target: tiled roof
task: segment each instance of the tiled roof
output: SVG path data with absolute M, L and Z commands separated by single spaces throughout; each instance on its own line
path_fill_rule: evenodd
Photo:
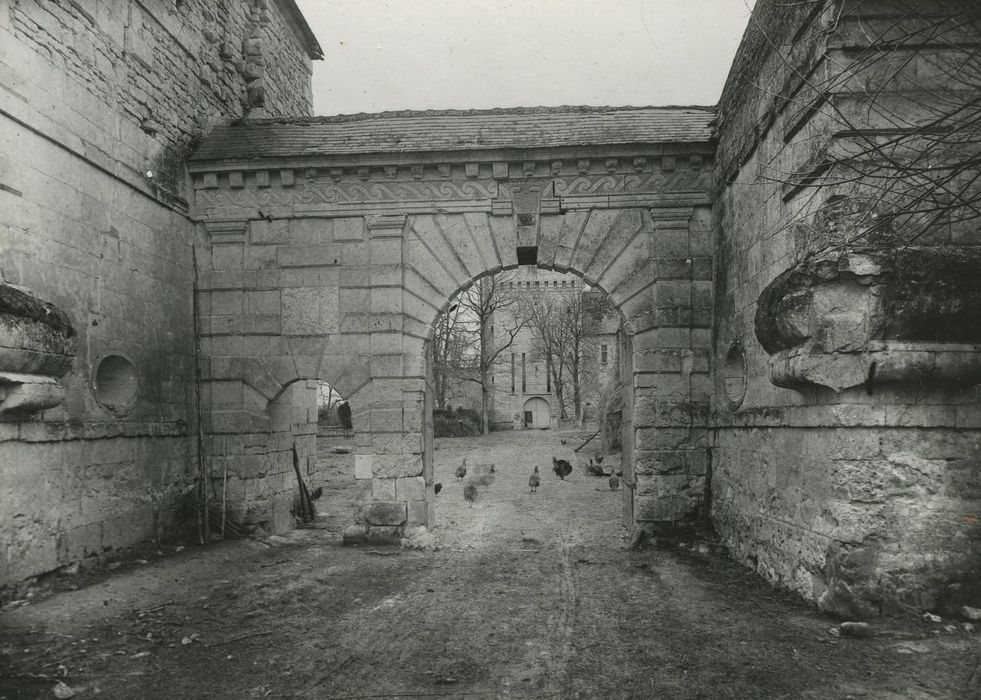
M 191 159 L 196 162 L 315 156 L 467 151 L 597 145 L 629 145 L 708 142 L 711 136 L 710 121 L 716 116 L 712 107 L 556 107 L 458 111 L 391 112 L 323 117 L 244 121 L 214 129 Z

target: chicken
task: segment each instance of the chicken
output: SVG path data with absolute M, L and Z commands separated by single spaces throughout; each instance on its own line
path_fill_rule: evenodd
M 588 466 L 586 468 L 587 473 L 591 475 L 600 477 L 607 476 L 609 473 L 604 470 L 599 464 L 594 462 L 590 457 Z
M 476 486 L 490 486 L 496 478 L 496 470 L 494 464 L 478 463 L 470 470 L 468 480 Z
M 438 495 L 440 492 L 442 488 L 442 483 L 438 482 L 434 484 L 434 494 Z
M 553 466 L 553 470 L 560 479 L 565 480 L 565 477 L 572 473 L 572 465 L 567 460 L 557 459 L 552 456 Z
M 322 486 L 316 488 L 313 492 L 310 493 L 310 500 L 316 500 L 322 497 L 324 490 Z
M 460 466 L 456 469 L 455 474 L 458 480 L 462 480 L 466 476 L 467 472 L 466 463 L 466 458 L 464 458 Z
M 620 482 L 619 478 L 613 473 L 609 478 L 609 485 L 611 490 L 616 490 L 619 488 Z
M 537 489 L 540 484 L 540 478 L 538 468 L 536 465 L 532 474 L 529 478 L 529 482 L 530 492 L 535 493 Z
M 463 491 L 464 498 L 470 505 L 471 508 L 477 496 L 477 487 L 473 484 L 466 484 Z
M 560 443 L 561 445 L 565 445 L 567 444 L 567 440 L 565 439 L 560 439 Z

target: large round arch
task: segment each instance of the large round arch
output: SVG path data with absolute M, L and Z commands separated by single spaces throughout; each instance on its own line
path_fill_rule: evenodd
M 298 377 L 334 380 L 346 396 L 357 392 L 354 470 L 366 496 L 355 525 L 371 537 L 396 538 L 412 527 L 433 524 L 432 439 L 426 360 L 432 321 L 454 295 L 481 277 L 522 265 L 575 274 L 607 295 L 622 319 L 621 352 L 623 408 L 626 524 L 676 521 L 703 508 L 708 467 L 707 438 L 712 295 L 711 143 L 656 140 L 640 145 L 594 143 L 486 151 L 382 152 L 357 166 L 343 155 L 299 153 L 258 162 L 238 162 L 234 172 L 201 160 L 194 165 L 195 211 L 208 237 L 210 258 L 199 269 L 203 414 L 205 459 L 228 467 L 229 475 L 249 474 L 264 467 L 243 445 L 268 444 L 270 451 L 293 437 L 265 408 L 289 381 Z M 240 494 L 257 519 L 273 520 L 259 510 L 274 507 L 283 482 L 266 479 L 259 491 Z

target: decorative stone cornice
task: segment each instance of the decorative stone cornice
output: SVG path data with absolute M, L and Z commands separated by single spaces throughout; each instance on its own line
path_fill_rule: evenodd
M 238 220 L 216 220 L 206 221 L 204 225 L 212 244 L 232 244 L 244 242 L 246 227 L 246 222 L 243 218 Z M 259 217 L 263 216 L 260 212 Z
M 649 215 L 655 229 L 687 227 L 688 223 L 694 212 L 694 207 L 690 206 L 664 206 L 660 207 L 650 208 Z
M 0 372 L 0 419 L 28 414 L 58 406 L 64 401 L 66 390 L 54 377 L 41 375 Z
M 400 155 L 397 162 L 333 165 L 241 164 L 192 164 L 195 215 L 200 219 L 227 220 L 239 217 L 254 218 L 257 210 L 276 217 L 406 214 L 449 212 L 487 212 L 502 216 L 531 213 L 513 205 L 515 193 L 536 188 L 537 214 L 556 213 L 568 209 L 659 206 L 708 204 L 712 174 L 706 157 L 699 153 L 666 156 L 641 155 L 558 159 L 546 152 L 533 159 L 526 153 L 512 160 L 407 162 Z
M 849 388 L 865 386 L 868 391 L 880 385 L 946 386 L 968 387 L 981 382 L 981 345 L 965 344 L 910 343 L 895 341 L 876 344 L 877 348 L 862 352 L 826 353 L 803 348 L 776 353 L 770 360 L 770 380 L 777 386 L 794 389 L 810 386 L 826 387 L 837 393 Z

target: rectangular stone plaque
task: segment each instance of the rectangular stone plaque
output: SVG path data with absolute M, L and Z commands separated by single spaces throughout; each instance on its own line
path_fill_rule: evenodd
M 360 454 L 355 455 L 355 479 L 368 479 L 372 478 L 372 455 Z

